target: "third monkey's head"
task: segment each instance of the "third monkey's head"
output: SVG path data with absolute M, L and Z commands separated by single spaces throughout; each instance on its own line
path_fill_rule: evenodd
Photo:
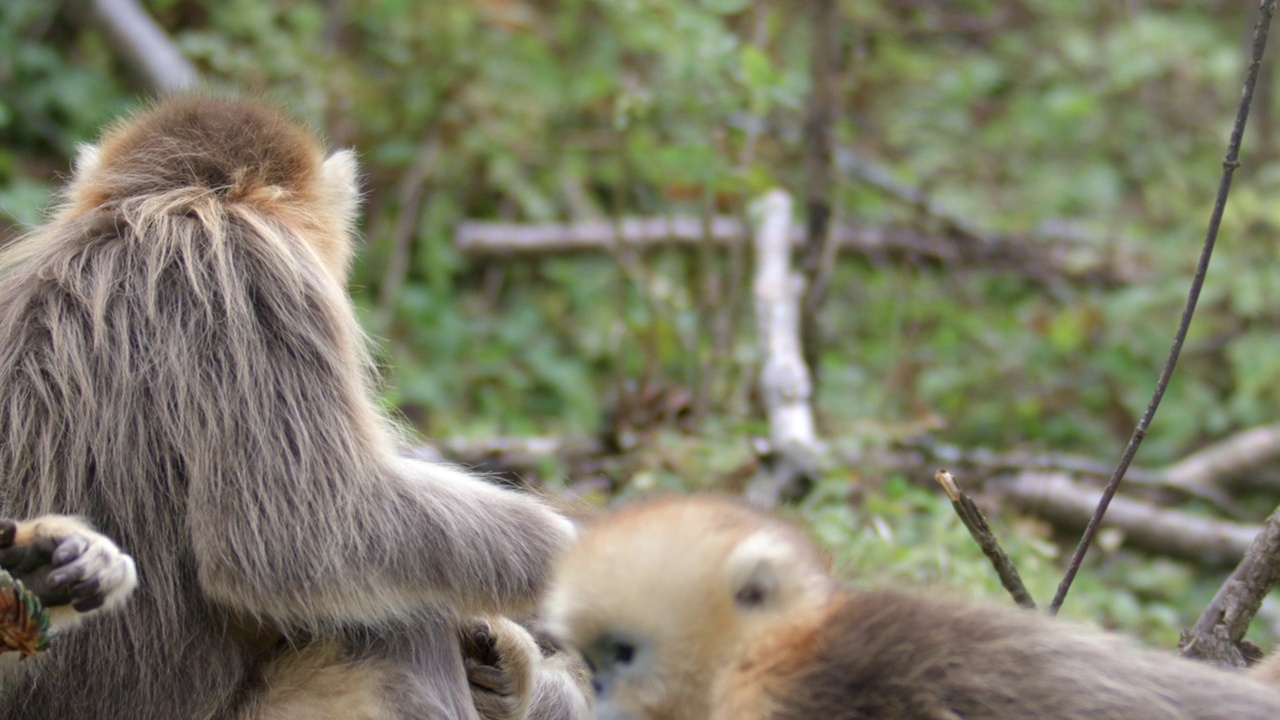
M 560 562 L 542 612 L 549 631 L 582 654 L 591 669 L 596 692 L 598 717 L 632 720 L 708 717 L 711 686 L 718 671 L 733 660 L 738 645 L 784 623 L 797 612 L 822 609 L 835 589 L 822 556 L 798 530 L 738 502 L 710 496 L 663 499 L 627 507 L 592 521 Z

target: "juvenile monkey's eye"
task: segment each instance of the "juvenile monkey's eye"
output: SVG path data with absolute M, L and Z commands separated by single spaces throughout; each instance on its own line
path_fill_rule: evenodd
M 746 607 L 753 607 L 761 605 L 765 599 L 765 592 L 763 588 L 755 585 L 750 585 L 739 590 L 735 595 L 735 601 L 740 605 Z
M 637 659 L 639 655 L 639 646 L 629 638 L 622 638 L 609 634 L 597 638 L 591 645 L 584 654 L 586 661 L 593 671 L 606 672 L 615 667 L 626 667 L 632 665 Z
M 614 660 L 616 664 L 627 665 L 631 663 L 635 655 L 635 648 L 632 644 L 624 642 L 617 642 L 613 649 Z

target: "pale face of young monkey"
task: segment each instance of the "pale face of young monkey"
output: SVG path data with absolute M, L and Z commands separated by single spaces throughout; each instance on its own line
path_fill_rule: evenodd
M 759 514 L 719 498 L 684 499 L 669 503 L 660 501 L 622 510 L 588 526 L 557 567 L 552 587 L 542 607 L 547 629 L 581 654 L 591 668 L 598 718 L 613 720 L 659 720 L 704 719 L 710 716 L 716 675 L 734 660 L 738 647 L 771 631 L 822 610 L 834 591 L 823 561 L 796 530 L 778 521 L 763 525 Z

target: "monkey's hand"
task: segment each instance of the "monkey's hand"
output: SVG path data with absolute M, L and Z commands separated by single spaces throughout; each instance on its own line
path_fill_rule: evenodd
M 110 540 L 93 530 L 81 520 L 69 516 L 47 515 L 25 521 L 0 519 L 0 567 L 17 579 L 49 609 L 50 623 L 55 632 L 72 626 L 89 613 L 121 605 L 137 585 L 135 562 Z
M 535 686 L 535 667 L 541 656 L 538 646 L 532 637 L 523 627 L 505 617 L 491 616 L 470 620 L 462 627 L 462 645 L 465 669 L 477 711 L 485 720 L 523 720 L 527 715 Z

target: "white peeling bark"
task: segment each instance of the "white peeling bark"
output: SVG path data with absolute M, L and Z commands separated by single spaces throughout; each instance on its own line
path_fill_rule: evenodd
M 800 305 L 804 282 L 800 275 L 791 271 L 791 234 L 792 198 L 784 191 L 772 190 L 762 200 L 762 220 L 755 236 L 755 274 L 753 289 L 762 362 L 759 384 L 770 430 L 770 444 L 774 459 L 772 472 L 760 474 L 748 484 L 747 497 L 751 502 L 768 507 L 775 506 L 802 476 L 810 473 L 818 449 L 811 403 L 811 380 L 801 352 Z

